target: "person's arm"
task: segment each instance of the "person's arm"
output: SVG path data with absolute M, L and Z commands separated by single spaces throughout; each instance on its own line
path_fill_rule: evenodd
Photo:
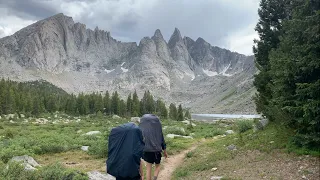
M 166 144 L 162 133 L 162 141 L 161 145 L 163 150 L 164 156 L 166 159 L 168 157 L 166 149 Z

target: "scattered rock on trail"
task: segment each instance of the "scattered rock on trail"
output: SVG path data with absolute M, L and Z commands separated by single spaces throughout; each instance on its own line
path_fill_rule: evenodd
M 131 117 L 131 122 L 135 122 L 140 123 L 140 117 Z
M 237 150 L 235 145 L 232 144 L 228 146 L 227 149 L 232 151 L 233 150 Z
M 11 161 L 20 162 L 22 162 L 20 163 L 24 166 L 25 170 L 36 170 L 36 167 L 40 167 L 40 166 L 32 157 L 25 155 L 23 156 L 16 156 L 11 159 Z
M 213 176 L 209 179 L 212 180 L 220 180 L 224 177 L 220 176 Z
M 83 146 L 82 145 L 81 150 L 86 151 L 88 151 L 89 146 Z
M 113 115 L 112 118 L 113 119 L 120 119 L 121 117 L 117 115 Z
M 99 131 L 92 131 L 88 132 L 85 134 L 83 135 L 94 135 L 101 134 L 101 132 Z
M 230 134 L 234 134 L 234 131 L 232 130 L 228 130 L 225 132 L 228 136 Z
M 114 180 L 116 179 L 112 176 L 108 174 L 104 174 L 97 171 L 90 171 L 92 172 L 88 172 L 89 180 Z
M 185 136 L 173 134 L 167 134 L 166 137 L 171 138 L 180 137 L 184 138 L 193 139 L 193 137 L 189 136 Z

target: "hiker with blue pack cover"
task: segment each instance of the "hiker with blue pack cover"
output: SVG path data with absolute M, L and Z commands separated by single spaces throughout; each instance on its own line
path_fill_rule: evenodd
M 151 180 L 151 176 L 152 164 L 155 164 L 155 168 L 153 180 L 156 180 L 160 171 L 160 165 L 162 154 L 161 155 L 162 151 L 166 159 L 167 157 L 166 146 L 165 141 L 163 136 L 162 127 L 160 120 L 156 115 L 150 114 L 144 114 L 140 120 L 140 122 L 139 126 L 142 131 L 143 136 L 145 144 L 143 155 L 143 159 L 145 160 L 147 165 L 146 170 L 147 168 L 146 172 L 147 180 Z
M 143 140 L 142 132 L 136 124 L 132 123 L 128 123 L 121 125 L 112 129 L 109 137 L 108 148 L 108 158 L 106 162 L 107 166 L 107 173 L 117 178 L 115 180 L 139 180 L 143 179 L 143 169 L 142 165 L 141 160 L 143 154 L 144 146 L 145 146 Z

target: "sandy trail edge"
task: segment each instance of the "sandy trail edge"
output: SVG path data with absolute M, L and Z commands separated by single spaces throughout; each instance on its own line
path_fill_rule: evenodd
M 180 166 L 182 164 L 185 157 L 187 153 L 196 149 L 199 145 L 200 144 L 195 144 L 190 148 L 181 152 L 178 154 L 171 156 L 170 156 L 164 161 L 163 166 L 163 170 L 162 168 L 158 176 L 157 180 L 170 180 L 172 175 L 176 168 Z

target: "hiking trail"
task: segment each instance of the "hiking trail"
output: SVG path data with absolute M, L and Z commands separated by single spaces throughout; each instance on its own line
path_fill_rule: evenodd
M 195 144 L 190 148 L 181 152 L 178 154 L 171 156 L 168 155 L 168 156 L 167 160 L 166 158 L 163 164 L 163 168 L 161 169 L 157 179 L 160 180 L 170 180 L 172 175 L 176 168 L 180 166 L 182 164 L 185 157 L 187 153 L 196 149 L 199 145 L 200 144 Z

